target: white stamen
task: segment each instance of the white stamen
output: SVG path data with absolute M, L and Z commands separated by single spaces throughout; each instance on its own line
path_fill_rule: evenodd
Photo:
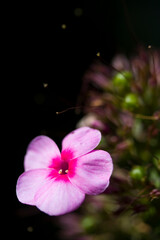
M 62 174 L 62 169 L 60 169 L 58 173 L 61 174 Z
M 68 170 L 65 170 L 65 173 L 68 173 Z

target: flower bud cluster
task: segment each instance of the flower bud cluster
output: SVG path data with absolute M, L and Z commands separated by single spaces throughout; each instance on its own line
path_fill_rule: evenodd
M 111 183 L 106 192 L 110 194 L 110 198 L 116 199 L 115 205 L 110 204 L 110 199 L 108 204 L 104 202 L 105 211 L 109 214 L 116 217 L 130 209 L 134 213 L 141 213 L 140 223 L 145 234 L 149 234 L 153 228 L 151 219 L 159 219 L 160 205 L 157 201 L 160 201 L 160 51 L 158 50 L 140 48 L 134 56 L 128 58 L 124 55 L 120 54 L 114 57 L 110 66 L 106 65 L 99 60 L 94 62 L 83 77 L 83 88 L 81 104 L 84 106 L 83 111 L 84 117 L 79 121 L 80 126 L 88 126 L 98 128 L 102 133 L 102 139 L 99 147 L 109 151 L 113 158 L 115 168 L 111 179 Z M 140 231 L 140 228 L 136 227 L 135 234 Z M 101 209 L 103 217 L 106 214 Z M 101 212 L 97 212 L 97 220 L 100 213 Z M 125 216 L 121 221 L 126 221 Z M 101 229 L 102 232 L 106 230 Z

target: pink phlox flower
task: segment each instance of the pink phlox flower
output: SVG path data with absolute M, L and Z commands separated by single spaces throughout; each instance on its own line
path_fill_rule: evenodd
M 87 127 L 82 127 L 72 132 L 65 137 L 62 142 L 62 149 L 61 154 L 55 142 L 47 136 L 39 136 L 32 140 L 28 147 L 24 161 L 25 172 L 18 178 L 16 189 L 16 193 L 19 201 L 25 204 L 34 205 L 44 212 L 50 215 L 61 215 L 75 210 L 81 205 L 85 198 L 85 194 L 96 195 L 103 192 L 108 187 L 113 168 L 112 160 L 110 154 L 102 150 L 93 150 L 99 143 L 101 139 L 101 134 L 98 130 Z

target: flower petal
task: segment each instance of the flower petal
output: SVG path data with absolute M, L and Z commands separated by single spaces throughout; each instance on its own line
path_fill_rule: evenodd
M 34 197 L 37 191 L 42 185 L 46 180 L 51 171 L 52 170 L 46 169 L 34 169 L 36 170 L 31 170 L 27 171 L 20 175 L 20 176 L 18 179 L 16 187 L 16 193 L 19 201 L 23 203 L 31 205 L 35 205 L 34 201 Z M 52 171 L 52 176 L 53 174 L 53 169 Z
M 53 158 L 56 161 L 60 160 L 60 152 L 56 144 L 53 140 L 46 136 L 39 136 L 35 138 L 34 138 L 29 145 L 27 151 L 24 162 L 25 171 L 32 169 L 42 168 L 46 168 L 53 164 Z
M 69 169 L 68 176 L 71 182 L 80 189 L 87 194 L 91 195 L 95 195 L 100 193 L 104 191 L 107 187 L 109 184 L 109 180 L 112 173 L 113 167 L 111 156 L 106 151 L 100 150 L 96 150 L 87 154 L 76 159 L 73 159 L 69 164 Z
M 67 153 L 69 153 L 68 156 L 71 159 L 76 158 L 85 154 L 93 150 L 99 143 L 101 139 L 101 134 L 98 130 L 87 127 L 84 127 L 77 129 L 69 134 L 63 139 L 62 144 L 62 159 L 64 155 L 66 159 Z
M 35 202 L 37 207 L 42 211 L 50 215 L 61 215 L 73 211 L 79 207 L 83 201 L 85 197 L 85 194 L 80 190 L 76 187 L 72 185 L 72 184 L 68 179 L 67 175 L 62 175 L 55 179 L 50 179 L 37 193 L 35 197 Z

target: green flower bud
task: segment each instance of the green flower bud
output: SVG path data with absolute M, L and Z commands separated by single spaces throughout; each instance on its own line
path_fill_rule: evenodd
M 117 91 L 121 92 L 127 88 L 129 87 L 131 79 L 132 79 L 132 73 L 128 71 L 122 71 L 120 74 L 120 72 L 116 74 L 113 78 L 113 84 Z
M 154 168 L 150 170 L 149 177 L 150 181 L 156 188 L 160 189 L 160 175 L 159 171 L 158 171 Z
M 134 93 L 130 93 L 126 95 L 123 102 L 123 107 L 128 110 L 132 111 L 136 109 L 139 105 L 139 101 L 138 96 Z
M 146 140 L 146 137 L 143 124 L 142 120 L 138 119 L 135 119 L 133 123 L 132 130 L 132 134 L 135 139 L 142 142 Z
M 82 223 L 81 221 L 82 226 L 85 230 L 85 231 L 89 233 L 94 232 L 95 228 L 96 222 L 95 218 L 90 216 L 85 216 L 87 217 L 83 218 Z
M 143 180 L 143 179 L 145 175 L 145 171 L 143 167 L 139 166 L 134 166 L 130 173 L 130 175 L 133 179 L 138 180 Z

